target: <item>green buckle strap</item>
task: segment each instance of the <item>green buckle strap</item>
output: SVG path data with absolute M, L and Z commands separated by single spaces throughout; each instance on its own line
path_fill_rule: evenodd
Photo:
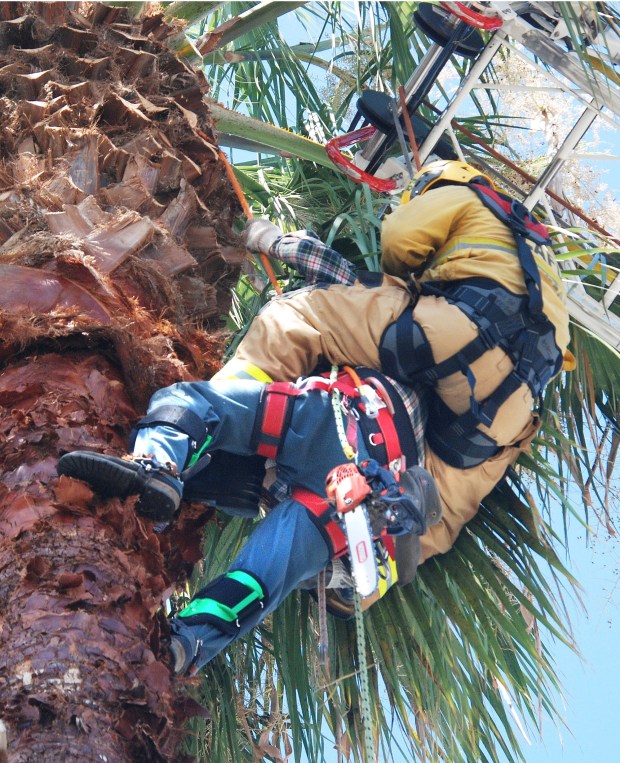
M 260 580 L 250 573 L 240 570 L 235 570 L 217 578 L 196 594 L 190 604 L 178 614 L 188 625 L 211 624 L 228 634 L 236 635 L 242 626 L 243 621 L 256 612 L 263 609 L 267 596 L 266 588 Z

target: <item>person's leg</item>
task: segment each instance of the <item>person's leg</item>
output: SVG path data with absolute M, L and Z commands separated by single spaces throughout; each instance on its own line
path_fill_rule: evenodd
M 207 461 L 204 454 L 210 450 L 223 449 L 239 455 L 252 454 L 251 441 L 256 412 L 264 385 L 254 381 L 179 383 L 158 391 L 151 399 L 146 416 L 139 424 L 132 455 L 124 458 L 87 451 L 77 451 L 66 454 L 59 459 L 58 474 L 86 480 L 100 495 L 124 498 L 136 494 L 141 495 L 135 510 L 155 520 L 170 520 L 181 501 L 183 471 L 196 460 L 203 464 Z
M 175 672 L 185 673 L 191 664 L 197 669 L 203 666 L 231 642 L 252 629 L 277 607 L 300 582 L 317 574 L 328 562 L 331 553 L 324 538 L 309 517 L 306 508 L 292 499 L 287 499 L 274 508 L 258 525 L 226 574 L 197 593 L 187 607 L 170 621 L 173 634 L 173 653 L 176 659 Z
M 215 375 L 214 379 L 243 378 L 264 381 L 293 381 L 300 377 L 312 373 L 320 362 L 379 368 L 378 346 L 386 326 L 395 321 L 411 303 L 411 296 L 404 281 L 384 275 L 379 286 L 366 286 L 358 282 L 353 285 L 334 285 L 303 290 L 272 300 L 254 319 L 247 333 L 239 345 L 233 358 Z

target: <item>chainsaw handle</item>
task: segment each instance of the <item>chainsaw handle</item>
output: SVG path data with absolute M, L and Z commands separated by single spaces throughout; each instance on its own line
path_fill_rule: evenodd
M 497 16 L 493 17 L 487 16 L 472 9 L 462 2 L 440 2 L 439 4 L 446 10 L 471 26 L 485 30 L 495 30 L 502 26 L 503 20 Z
M 326 153 L 333 163 L 340 167 L 345 174 L 357 182 L 367 184 L 372 190 L 382 193 L 387 193 L 396 189 L 396 182 L 392 179 L 382 179 L 368 173 L 357 167 L 341 153 L 341 149 L 370 138 L 376 133 L 377 128 L 372 125 L 368 125 L 352 132 L 331 139 L 325 144 Z

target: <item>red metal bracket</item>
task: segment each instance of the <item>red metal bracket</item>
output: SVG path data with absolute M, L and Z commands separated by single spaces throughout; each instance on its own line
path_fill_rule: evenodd
M 378 131 L 372 124 L 352 132 L 330 139 L 325 146 L 328 157 L 347 175 L 358 182 L 367 184 L 372 190 L 383 193 L 387 193 L 395 190 L 397 183 L 392 179 L 382 179 L 368 173 L 357 167 L 341 153 L 341 149 L 366 140 L 373 136 Z
M 502 26 L 503 20 L 497 16 L 490 16 L 480 13 L 469 7 L 464 2 L 440 2 L 440 5 L 448 11 L 470 25 L 483 30 L 495 30 Z

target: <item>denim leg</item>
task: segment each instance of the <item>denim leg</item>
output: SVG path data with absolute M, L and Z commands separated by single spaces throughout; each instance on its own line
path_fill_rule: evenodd
M 223 380 L 211 382 L 188 382 L 178 383 L 157 391 L 150 400 L 148 413 L 163 405 L 177 405 L 190 410 L 203 420 L 212 439 L 209 450 L 221 449 L 240 455 L 251 455 L 250 442 L 260 396 L 264 384 L 247 380 Z M 174 462 L 180 471 L 185 467 L 189 453 L 189 437 L 177 429 L 169 426 L 156 426 L 138 430 L 132 453 L 137 456 L 150 455 L 161 463 Z
M 180 635 L 186 638 L 195 649 L 198 644 L 196 663 L 197 667 L 202 667 L 231 642 L 252 629 L 277 607 L 300 582 L 319 573 L 328 562 L 330 554 L 327 544 L 309 517 L 306 508 L 292 499 L 286 499 L 272 510 L 258 525 L 241 551 L 230 566 L 229 571 L 242 570 L 251 573 L 263 583 L 267 590 L 267 600 L 264 608 L 243 621 L 237 635 L 226 635 L 212 625 L 187 625 L 179 615 L 173 618 L 173 629 Z M 218 597 L 216 588 L 210 593 L 213 598 Z

